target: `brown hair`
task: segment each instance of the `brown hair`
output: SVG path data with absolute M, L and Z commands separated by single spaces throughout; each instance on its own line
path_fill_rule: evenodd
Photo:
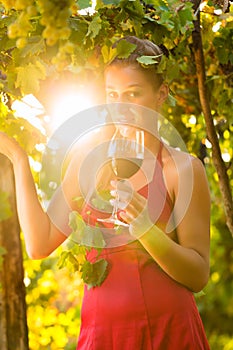
M 132 44 L 137 45 L 133 52 L 131 52 L 127 58 L 121 58 L 117 56 L 114 59 L 108 66 L 117 65 L 130 65 L 134 66 L 138 69 L 142 70 L 149 80 L 150 79 L 155 88 L 158 89 L 163 82 L 164 78 L 162 74 L 157 72 L 157 67 L 161 60 L 163 55 L 163 51 L 157 45 L 150 41 L 146 39 L 140 39 L 134 36 L 127 36 L 120 39 L 114 43 L 113 48 L 117 47 L 117 46 L 120 41 L 125 40 Z M 146 67 L 139 63 L 137 59 L 142 56 L 156 56 L 157 63 L 151 65 L 151 64 Z

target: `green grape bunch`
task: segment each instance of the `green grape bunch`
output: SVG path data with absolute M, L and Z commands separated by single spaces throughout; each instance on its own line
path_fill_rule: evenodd
M 67 40 L 71 33 L 71 29 L 69 28 L 69 24 L 68 20 L 72 14 L 72 10 L 74 9 L 75 2 L 72 0 L 38 0 L 38 6 L 41 16 L 40 20 L 40 24 L 45 27 L 42 33 L 42 35 L 46 41 L 47 45 L 51 46 L 55 45 L 58 41 L 63 40 Z
M 70 21 L 69 20 L 71 16 L 76 15 L 78 9 L 75 0 L 3 0 L 2 2 L 5 14 L 13 14 L 14 21 L 7 27 L 7 33 L 9 38 L 15 40 L 15 44 L 18 49 L 22 49 L 30 42 L 30 38 L 35 28 L 39 26 L 42 37 L 48 47 L 56 46 L 56 48 L 52 62 L 58 70 L 61 70 L 68 65 L 71 59 L 70 58 L 74 51 L 74 45 L 69 40 L 71 33 L 71 29 L 69 25 Z
M 9 25 L 7 33 L 10 39 L 16 39 L 16 47 L 23 48 L 27 43 L 27 39 L 32 28 L 31 18 L 37 15 L 37 9 L 34 4 L 34 0 L 3 0 L 2 3 L 5 9 L 6 13 L 13 11 L 18 11 L 18 15 L 13 22 Z
M 40 24 L 44 27 L 42 35 L 46 42 L 47 46 L 53 46 L 58 45 L 58 49 L 57 54 L 53 57 L 52 62 L 56 67 L 60 71 L 64 69 L 69 63 L 70 57 L 73 53 L 74 49 L 74 45 L 70 42 L 68 40 L 71 34 L 71 30 L 69 26 L 69 18 L 77 13 L 77 7 L 74 0 L 38 0 L 38 7 L 41 15 L 40 20 Z

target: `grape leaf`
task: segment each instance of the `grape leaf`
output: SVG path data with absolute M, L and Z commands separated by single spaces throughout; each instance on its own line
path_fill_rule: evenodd
M 79 7 L 80 11 L 82 9 L 86 9 L 91 6 L 91 1 L 89 0 L 78 0 L 77 3 Z
M 84 230 L 84 233 L 81 242 L 81 244 L 89 247 L 98 247 L 103 248 L 106 244 L 103 237 L 101 230 L 97 227 L 86 226 Z
M 74 211 L 73 210 L 70 214 L 69 219 L 69 226 L 71 227 L 72 231 L 70 238 L 75 242 L 76 242 L 81 245 L 89 247 L 94 247 L 103 248 L 106 244 L 103 237 L 101 230 L 96 226 L 90 226 L 86 224 L 82 217 L 78 212 Z
M 101 259 L 94 263 L 93 264 L 86 260 L 86 253 L 90 247 L 97 247 L 100 253 L 105 244 L 101 230 L 97 226 L 95 227 L 90 226 L 85 223 L 81 215 L 77 212 L 73 211 L 70 215 L 69 220 L 69 224 L 72 230 L 72 233 L 70 237 L 73 242 L 78 242 L 78 246 L 84 246 L 85 248 L 84 252 L 76 256 L 70 252 L 63 252 L 60 258 L 59 266 L 62 267 L 66 265 L 74 265 L 74 269 L 82 272 L 81 277 L 86 284 L 87 282 L 88 288 L 100 285 L 102 283 L 106 276 L 107 261 L 105 259 Z
M 103 4 L 108 5 L 118 5 L 120 2 L 120 0 L 103 0 L 103 2 L 102 0 Z
M 69 225 L 71 228 L 73 232 L 71 233 L 78 234 L 79 232 L 80 238 L 82 238 L 86 225 L 81 215 L 76 211 L 72 211 L 69 216 Z
M 68 251 L 63 251 L 60 256 L 57 264 L 59 269 L 60 269 L 66 266 L 67 267 L 72 271 L 74 272 L 79 271 L 80 265 L 79 261 L 78 260 L 74 255 L 72 252 Z
M 83 280 L 87 285 L 88 289 L 101 285 L 105 279 L 107 275 L 107 268 L 108 264 L 106 260 L 105 259 L 101 259 L 93 263 L 87 261 L 84 263 L 81 269 L 82 275 L 81 275 Z
M 46 70 L 43 64 L 38 60 L 36 62 L 27 64 L 28 65 L 18 67 L 16 68 L 17 74 L 15 85 L 16 88 L 20 88 L 23 93 L 26 94 L 31 94 L 38 92 L 40 86 L 39 81 L 45 79 L 46 75 Z
M 126 40 L 122 40 L 118 43 L 117 48 L 117 57 L 121 58 L 119 59 L 128 58 L 131 53 L 135 50 L 136 46 L 137 45 L 133 44 L 130 43 Z
M 112 197 L 109 191 L 110 190 L 104 190 L 99 192 L 99 196 L 95 198 L 92 199 L 91 202 L 95 208 L 96 208 L 100 210 L 106 210 L 110 208 L 111 206 L 109 202 L 109 201 Z
M 103 45 L 101 49 L 101 52 L 103 57 L 104 63 L 110 63 L 116 56 L 116 52 L 117 52 L 115 48 L 108 47 L 107 45 Z
M 31 56 L 41 54 L 39 53 L 45 52 L 46 46 L 45 48 L 45 43 L 44 39 L 40 36 L 38 36 L 33 38 L 32 38 L 26 47 L 23 48 L 21 52 L 21 57 Z
M 87 37 L 88 36 L 90 36 L 91 39 L 94 39 L 99 33 L 101 29 L 101 25 L 102 21 L 99 15 L 96 15 L 90 23 L 88 29 Z
M 162 55 L 158 55 L 156 56 L 142 56 L 137 58 L 137 61 L 144 66 L 146 66 L 159 63 L 159 61 L 155 59 L 157 58 L 161 56 Z

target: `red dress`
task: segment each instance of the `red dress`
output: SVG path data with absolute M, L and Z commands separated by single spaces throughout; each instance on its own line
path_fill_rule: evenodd
M 175 281 L 162 270 L 138 241 L 134 241 L 129 244 L 103 249 L 101 256 L 108 260 L 109 268 L 108 275 L 100 287 L 95 287 L 89 290 L 85 287 L 81 318 L 81 327 L 78 341 L 77 350 L 210 350 L 192 292 L 185 287 Z M 161 198 L 165 198 L 163 209 L 159 217 L 160 225 L 168 219 L 172 209 L 172 204 L 163 181 L 161 154 L 161 149 L 157 159 L 158 166 L 156 166 L 152 182 L 140 190 L 141 194 L 147 195 L 148 189 L 153 192 L 154 204 Z M 95 250 L 92 250 L 87 258 L 94 262 L 96 255 Z

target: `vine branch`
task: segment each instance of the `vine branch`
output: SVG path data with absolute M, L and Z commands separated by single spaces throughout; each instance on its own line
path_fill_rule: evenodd
M 205 63 L 202 42 L 201 28 L 200 21 L 200 13 L 197 13 L 197 18 L 194 22 L 194 29 L 192 35 L 195 61 L 199 95 L 201 105 L 205 120 L 206 126 L 207 135 L 208 139 L 212 145 L 213 163 L 218 175 L 219 181 L 219 185 L 223 201 L 225 211 L 226 219 L 226 223 L 233 237 L 233 203 L 229 179 L 224 161 L 223 161 L 217 135 L 212 117 L 208 94 L 206 79 L 205 68 Z

